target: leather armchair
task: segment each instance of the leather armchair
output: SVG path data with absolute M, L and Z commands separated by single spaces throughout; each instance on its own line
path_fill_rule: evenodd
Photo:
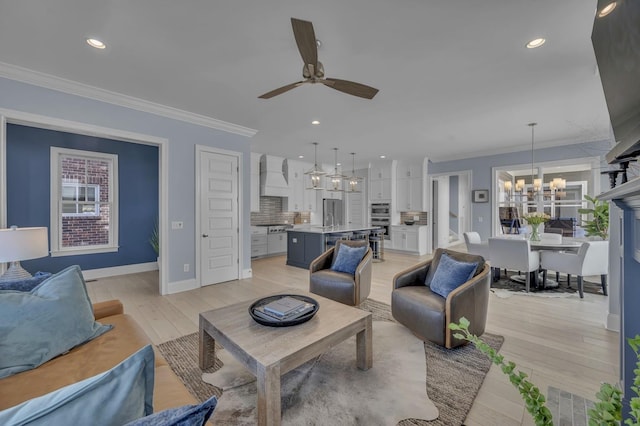
M 309 268 L 310 272 L 310 292 L 339 302 L 351 306 L 356 306 L 363 302 L 370 294 L 371 286 L 372 264 L 372 251 L 370 247 L 366 251 L 365 255 L 356 268 L 354 275 L 341 272 L 334 271 L 330 269 L 335 259 L 335 254 L 341 245 L 347 245 L 351 247 L 357 247 L 368 246 L 367 240 L 339 240 L 333 248 L 329 249 L 312 261 Z
M 432 260 L 422 262 L 395 275 L 393 279 L 393 285 L 391 309 L 393 317 L 400 323 L 411 330 L 415 335 L 424 341 L 429 341 L 447 348 L 452 348 L 466 344 L 465 340 L 460 340 L 453 337 L 454 332 L 448 329 L 450 323 L 459 321 L 463 316 L 470 321 L 470 331 L 476 335 L 484 334 L 488 309 L 488 302 L 490 290 L 490 268 L 481 256 L 467 254 L 444 249 L 437 249 Z M 455 260 L 467 262 L 478 262 L 476 273 L 471 279 L 454 290 L 445 298 L 431 291 L 430 287 L 424 283 L 430 283 L 438 266 L 442 253 L 446 253 Z

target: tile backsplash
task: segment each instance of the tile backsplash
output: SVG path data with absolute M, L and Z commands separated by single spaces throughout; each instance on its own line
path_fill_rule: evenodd
M 283 224 L 286 223 L 292 224 L 297 223 L 310 223 L 310 212 L 282 212 L 282 205 L 283 197 L 260 196 L 260 212 L 251 212 L 251 225 Z
M 418 216 L 419 218 L 420 219 L 415 222 L 415 225 L 428 225 L 428 223 L 427 212 L 415 212 L 411 211 L 413 212 L 401 212 L 400 223 L 401 224 L 403 224 L 405 220 L 414 220 L 414 216 Z

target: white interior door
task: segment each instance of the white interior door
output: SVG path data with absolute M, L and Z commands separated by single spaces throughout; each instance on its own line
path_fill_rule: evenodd
M 363 193 L 350 193 L 347 195 L 348 199 L 348 206 L 349 212 L 348 225 L 356 227 L 360 227 L 364 226 L 364 218 Z
M 438 180 L 437 211 L 437 244 L 436 248 L 445 248 L 449 246 L 449 217 L 450 205 L 449 201 L 450 197 L 449 184 L 449 176 L 440 176 L 436 179 Z
M 234 156 L 208 152 L 200 152 L 200 228 L 201 232 L 200 241 L 200 279 L 201 285 L 208 285 L 238 279 L 239 275 L 239 225 L 238 202 L 238 158 Z

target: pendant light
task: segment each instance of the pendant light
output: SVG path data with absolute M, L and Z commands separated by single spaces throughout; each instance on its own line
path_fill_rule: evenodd
M 533 188 L 533 193 L 534 197 L 542 188 L 542 180 L 539 178 L 534 178 L 534 128 L 538 123 L 533 122 L 528 124 L 531 128 L 531 176 Z
M 355 170 L 355 153 L 351 152 L 352 158 L 352 174 L 348 178 L 348 183 L 347 192 L 354 193 L 361 193 L 361 187 L 360 183 L 364 180 L 362 177 L 356 175 Z
M 314 148 L 314 165 L 311 169 L 303 174 L 310 176 L 310 186 L 306 189 L 320 190 L 324 189 L 322 185 L 322 177 L 327 173 L 319 167 L 317 163 L 317 150 L 318 142 L 313 142 Z
M 334 173 L 327 176 L 329 179 L 329 187 L 326 189 L 333 192 L 344 192 L 343 186 L 346 176 L 338 172 L 338 148 L 333 148 L 335 155 L 335 162 Z

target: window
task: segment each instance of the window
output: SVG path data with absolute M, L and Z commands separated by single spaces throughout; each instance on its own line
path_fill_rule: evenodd
M 60 256 L 117 251 L 117 223 L 117 155 L 51 147 L 51 236 L 52 256 Z
M 87 184 L 83 185 L 76 182 L 65 182 L 63 178 L 62 187 L 62 213 L 63 217 L 82 216 L 100 216 L 100 185 L 94 184 Z

